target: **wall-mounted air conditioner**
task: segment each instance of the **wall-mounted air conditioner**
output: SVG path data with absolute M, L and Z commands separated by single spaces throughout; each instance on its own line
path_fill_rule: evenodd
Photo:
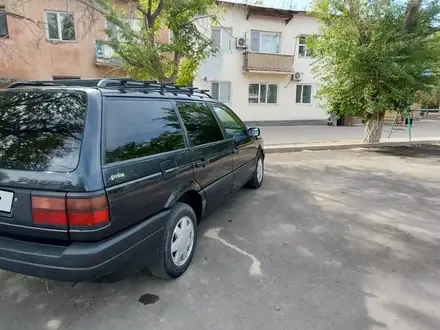
M 243 49 L 247 48 L 246 43 L 246 39 L 243 37 L 241 37 L 236 39 L 236 48 L 239 49 Z
M 292 76 L 292 80 L 299 81 L 301 81 L 303 78 L 303 73 L 301 72 L 294 72 Z

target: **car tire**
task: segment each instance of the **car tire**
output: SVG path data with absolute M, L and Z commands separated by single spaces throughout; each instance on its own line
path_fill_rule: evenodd
M 262 154 L 260 154 L 257 160 L 255 170 L 250 180 L 247 182 L 246 187 L 253 189 L 257 189 L 260 188 L 263 182 L 264 178 L 264 158 Z
M 197 219 L 193 209 L 188 204 L 182 203 L 177 203 L 171 210 L 168 221 L 165 227 L 163 240 L 159 249 L 159 259 L 157 263 L 148 269 L 154 276 L 165 279 L 175 279 L 182 275 L 188 268 L 192 260 L 196 246 L 197 240 Z

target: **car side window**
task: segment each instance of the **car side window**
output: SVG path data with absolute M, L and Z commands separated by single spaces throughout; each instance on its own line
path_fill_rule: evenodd
M 206 104 L 193 102 L 176 102 L 177 107 L 187 131 L 190 140 L 193 146 L 205 144 L 223 140 L 223 135 L 219 125 L 214 115 Z
M 105 141 L 106 145 L 105 156 L 105 162 L 110 163 L 132 159 L 171 151 L 185 148 L 183 133 L 177 114 L 171 103 L 166 101 L 125 98 L 107 98 L 104 103 L 105 121 Z
M 244 125 L 235 113 L 225 106 L 218 104 L 212 104 L 215 112 L 219 118 L 225 129 L 228 138 L 233 138 L 242 137 L 246 135 L 246 129 Z

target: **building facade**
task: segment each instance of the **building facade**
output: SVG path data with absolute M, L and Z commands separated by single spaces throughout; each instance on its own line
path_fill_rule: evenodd
M 95 11 L 88 10 L 83 4 L 74 0 L 29 0 L 25 1 L 13 0 L 0 0 L 0 83 L 6 84 L 16 80 L 44 80 L 78 78 L 90 78 L 120 76 L 126 76 L 119 63 L 113 56 L 111 48 L 99 42 L 106 39 L 105 29 L 107 25 L 105 18 Z M 124 1 L 120 4 L 124 7 Z
M 312 72 L 312 58 L 307 46 L 307 37 L 318 32 L 318 21 L 303 11 L 286 10 L 239 4 L 219 1 L 222 17 L 219 26 L 212 23 L 207 19 L 199 21 L 199 27 L 205 34 L 213 39 L 219 50 L 218 55 L 209 59 L 200 66 L 194 83 L 197 87 L 210 90 L 214 97 L 226 103 L 246 121 L 261 124 L 318 124 L 326 123 L 328 115 L 324 109 L 319 106 L 315 97 L 317 82 Z
M 310 69 L 313 61 L 307 48 L 307 37 L 318 31 L 318 22 L 305 12 L 261 7 L 218 1 L 222 18 L 217 26 L 207 19 L 196 20 L 197 25 L 207 37 L 212 38 L 219 48 L 219 55 L 210 59 L 199 68 L 194 85 L 211 91 L 214 97 L 228 104 L 247 122 L 285 124 L 325 123 L 328 116 L 314 97 L 318 85 Z M 88 10 L 84 5 L 75 0 L 0 0 L 0 86 L 19 80 L 45 80 L 75 78 L 96 78 L 126 75 L 111 48 L 101 42 L 106 39 L 105 29 L 109 26 L 104 17 L 95 11 Z M 116 4 L 130 14 L 127 0 L 117 0 Z M 162 40 L 168 39 L 167 31 L 163 30 Z

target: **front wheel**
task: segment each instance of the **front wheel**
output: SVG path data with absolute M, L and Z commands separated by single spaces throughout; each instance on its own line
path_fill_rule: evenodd
M 168 222 L 165 228 L 164 236 L 162 244 L 159 254 L 159 262 L 155 265 L 149 268 L 152 274 L 158 277 L 166 279 L 171 279 L 179 277 L 185 272 L 192 260 L 197 242 L 197 222 L 195 214 L 193 210 L 188 204 L 182 203 L 178 203 L 172 208 Z
M 260 188 L 263 182 L 264 178 L 264 159 L 262 155 L 260 154 L 257 161 L 255 170 L 251 178 L 246 185 L 248 187 L 252 189 L 256 189 Z

